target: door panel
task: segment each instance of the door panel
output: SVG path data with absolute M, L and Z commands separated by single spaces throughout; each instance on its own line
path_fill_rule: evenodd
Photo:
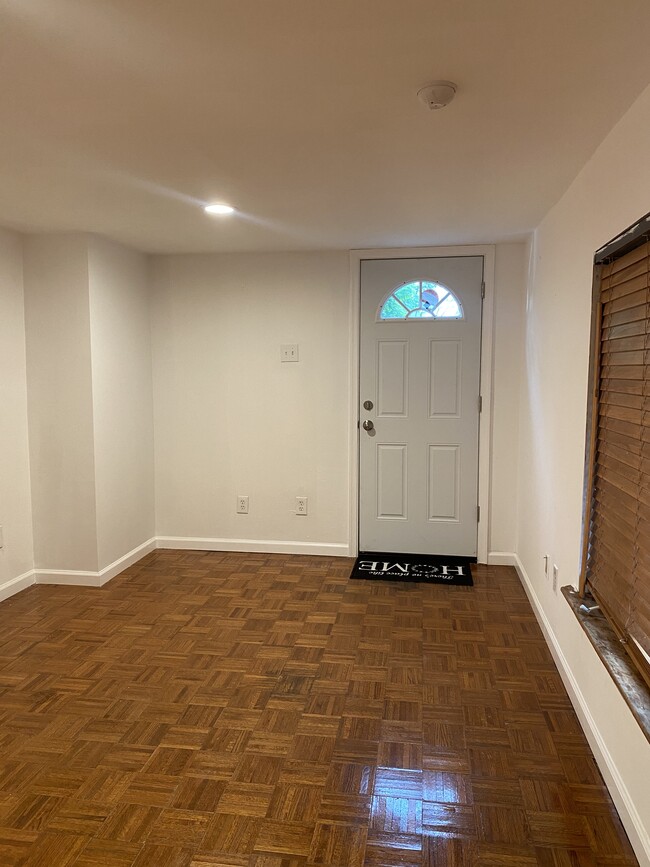
M 402 553 L 433 553 L 475 556 L 477 548 L 478 449 L 481 311 L 482 257 L 443 257 L 417 259 L 365 260 L 361 266 L 360 419 L 372 424 L 371 430 L 360 429 L 360 550 Z M 412 318 L 389 321 L 378 319 L 382 302 L 397 288 L 418 280 L 439 284 L 451 290 L 462 305 L 463 319 Z M 397 297 L 413 313 L 411 293 L 405 289 Z M 363 409 L 364 400 L 373 402 L 372 410 Z
M 406 519 L 407 487 L 407 445 L 395 445 L 381 444 L 377 446 L 377 517 L 387 519 Z
M 462 355 L 462 343 L 458 340 L 431 340 L 430 345 L 430 411 L 428 415 L 432 418 L 453 417 L 458 418 L 460 414 L 462 373 L 461 363 Z
M 460 479 L 460 451 L 459 446 L 430 445 L 428 457 L 428 517 L 430 521 L 459 521 Z
M 377 378 L 377 416 L 407 416 L 408 386 L 408 343 L 404 341 L 393 341 L 379 340 L 378 345 Z

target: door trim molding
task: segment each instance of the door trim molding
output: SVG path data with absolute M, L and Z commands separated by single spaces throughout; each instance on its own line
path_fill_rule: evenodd
M 358 554 L 359 462 L 360 287 L 360 268 L 362 260 L 377 259 L 456 257 L 479 256 L 483 258 L 483 278 L 485 285 L 485 296 L 483 302 L 480 357 L 481 361 L 480 388 L 482 407 L 479 423 L 478 502 L 481 518 L 478 524 L 478 563 L 486 563 L 488 558 L 490 511 L 492 404 L 494 312 L 495 245 L 463 245 L 457 246 L 368 249 L 351 250 L 349 256 L 350 266 L 349 321 L 349 355 L 350 359 L 349 386 L 350 403 L 349 407 L 350 435 L 348 460 L 349 494 L 349 544 L 351 556 Z

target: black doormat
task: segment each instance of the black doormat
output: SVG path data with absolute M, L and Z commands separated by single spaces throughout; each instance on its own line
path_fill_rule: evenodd
M 459 586 L 474 586 L 469 565 L 477 562 L 475 557 L 409 554 L 394 554 L 382 552 L 360 552 L 349 578 L 358 579 L 385 580 L 389 581 L 430 583 Z

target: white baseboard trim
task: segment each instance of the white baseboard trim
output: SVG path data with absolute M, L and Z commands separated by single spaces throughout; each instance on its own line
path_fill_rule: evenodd
M 650 829 L 645 824 L 630 796 L 626 786 L 593 717 L 578 683 L 570 667 L 553 629 L 545 613 L 529 577 L 518 556 L 514 554 L 514 564 L 555 661 L 601 772 L 604 778 L 641 867 L 650 867 Z
M 113 562 L 99 572 L 98 574 L 100 581 L 99 586 L 103 586 L 123 571 L 136 563 L 145 556 L 153 551 L 157 548 L 157 541 L 154 536 L 148 540 Z
M 34 570 L 30 570 L 0 585 L 0 602 L 22 591 L 35 583 L 35 575 Z
M 503 552 L 498 551 L 494 552 L 489 552 L 487 561 L 488 565 L 505 565 L 516 566 L 516 555 L 512 552 Z
M 225 538 L 212 538 L 159 536 L 156 541 L 159 549 L 197 550 L 212 551 L 264 553 L 272 553 L 346 557 L 351 556 L 349 546 L 342 543 L 318 543 L 291 541 L 239 539 Z
M 90 572 L 70 570 L 35 569 L 35 584 L 100 587 L 100 578 L 98 572 Z
M 156 539 L 153 537 L 135 548 L 98 572 L 84 571 L 39 569 L 35 570 L 35 584 L 54 584 L 76 586 L 102 587 L 120 573 L 137 562 L 156 548 Z

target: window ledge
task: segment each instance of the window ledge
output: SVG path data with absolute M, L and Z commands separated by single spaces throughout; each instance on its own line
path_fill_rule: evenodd
M 644 680 L 631 663 L 615 632 L 600 611 L 589 614 L 580 611 L 580 607 L 584 600 L 572 586 L 563 586 L 561 590 L 598 655 L 611 676 L 640 726 L 647 740 L 650 741 L 650 692 Z

